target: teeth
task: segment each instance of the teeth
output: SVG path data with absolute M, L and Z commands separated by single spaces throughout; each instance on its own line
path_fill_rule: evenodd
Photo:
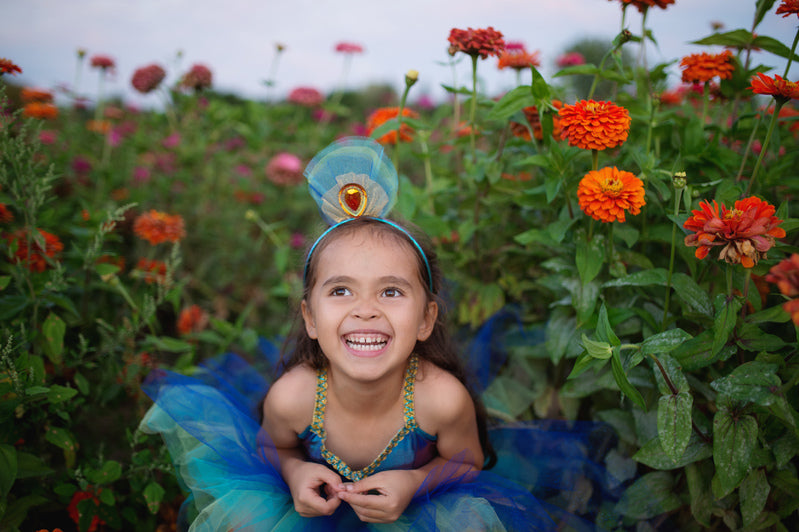
M 380 335 L 349 335 L 345 337 L 346 344 L 352 349 L 364 351 L 376 351 L 382 349 L 387 343 L 387 337 Z

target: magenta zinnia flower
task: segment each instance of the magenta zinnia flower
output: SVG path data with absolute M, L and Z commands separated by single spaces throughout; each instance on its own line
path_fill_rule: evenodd
M 278 185 L 291 185 L 303 182 L 303 167 L 301 159 L 293 154 L 286 152 L 281 152 L 273 157 L 268 163 L 266 167 L 266 174 L 269 180 Z
M 94 55 L 91 59 L 90 63 L 93 68 L 99 68 L 103 70 L 113 69 L 115 67 L 115 63 L 114 59 L 106 55 Z
M 450 44 L 449 53 L 453 56 L 456 52 L 460 51 L 472 56 L 478 56 L 483 59 L 489 56 L 498 56 L 505 48 L 505 42 L 503 38 L 503 34 L 493 29 L 493 27 L 489 27 L 484 29 L 475 29 L 469 28 L 466 30 L 456 28 L 452 28 L 448 39 Z
M 324 100 L 324 95 L 316 89 L 311 87 L 297 87 L 290 92 L 288 96 L 288 101 L 294 103 L 308 107 L 314 107 L 320 105 Z
M 348 54 L 363 53 L 364 51 L 363 47 L 359 44 L 351 42 L 345 42 L 343 41 L 338 43 L 335 47 L 335 51 L 338 52 Z
M 197 91 L 207 88 L 210 88 L 212 83 L 212 72 L 208 67 L 202 64 L 194 64 L 188 72 L 183 77 L 180 84 L 183 87 Z

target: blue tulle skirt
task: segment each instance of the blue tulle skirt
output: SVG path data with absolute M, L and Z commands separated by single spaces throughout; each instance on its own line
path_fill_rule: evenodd
M 369 524 L 361 522 L 349 506 L 343 503 L 332 516 L 304 518 L 295 511 L 289 490 L 281 475 L 276 451 L 258 420 L 259 405 L 275 376 L 272 372 L 278 355 L 274 344 L 263 341 L 257 360 L 246 360 L 234 354 L 225 354 L 204 363 L 190 376 L 163 370 L 153 370 L 142 387 L 154 403 L 140 424 L 143 431 L 162 434 L 171 455 L 180 485 L 189 494 L 181 510 L 181 519 L 190 531 L 341 530 L 512 530 L 593 530 L 596 516 L 615 498 L 615 485 L 593 455 L 613 437 L 606 427 L 553 421 L 504 424 L 490 428 L 489 436 L 499 458 L 494 468 L 458 478 L 455 464 L 430 474 L 448 479 L 429 491 L 424 484 L 399 520 L 390 524 Z

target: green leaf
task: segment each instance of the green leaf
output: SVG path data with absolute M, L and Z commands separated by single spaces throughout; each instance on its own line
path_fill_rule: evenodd
M 713 316 L 713 305 L 706 291 L 697 284 L 692 277 L 682 273 L 675 273 L 672 278 L 672 286 L 678 298 L 688 305 L 692 309 L 709 317 Z
M 760 23 L 764 17 L 772 7 L 776 0 L 757 0 L 756 5 L 756 10 L 754 26 L 755 27 L 760 24 Z
M 642 355 L 658 354 L 667 353 L 672 351 L 691 338 L 690 334 L 681 329 L 677 328 L 652 335 L 646 338 L 640 345 L 640 351 Z
M 563 68 L 556 73 L 553 77 L 558 77 L 572 75 L 594 75 L 599 72 L 599 68 L 595 65 L 586 63 L 587 64 L 576 65 L 570 66 Z
M 619 346 L 621 343 L 619 339 L 615 334 L 610 324 L 606 307 L 605 307 L 604 302 L 600 308 L 597 320 L 596 332 L 595 336 L 600 341 L 604 341 L 609 343 L 613 346 Z
M 584 353 L 578 356 L 570 373 L 566 379 L 572 379 L 577 377 L 586 371 L 590 369 L 597 371 L 606 364 L 606 360 L 599 359 L 591 356 L 587 353 Z
M 85 473 L 87 478 L 91 483 L 96 485 L 111 484 L 120 478 L 122 473 L 122 468 L 119 462 L 113 460 L 104 461 L 102 468 L 98 469 L 86 468 Z
M 712 354 L 716 355 L 727 342 L 736 324 L 738 315 L 742 305 L 741 301 L 737 298 L 729 299 L 721 293 L 717 298 L 716 303 L 716 313 L 714 321 L 714 337 L 712 347 Z
M 703 470 L 707 469 L 707 464 L 693 463 L 686 465 L 685 469 L 686 477 L 691 503 L 691 512 L 698 523 L 705 527 L 710 527 L 710 520 L 712 515 L 713 505 L 713 499 L 709 480 L 711 473 Z
M 41 457 L 33 454 L 20 451 L 17 451 L 17 478 L 27 478 L 47 475 L 54 472 L 43 460 Z
M 30 301 L 28 297 L 23 295 L 8 295 L 0 298 L 0 321 L 4 321 L 9 320 L 18 314 L 27 307 Z
M 6 444 L 0 444 L 0 499 L 5 498 L 9 493 L 17 477 L 17 451 L 12 445 Z
M 605 257 L 604 247 L 599 241 L 599 239 L 592 239 L 591 243 L 581 239 L 579 239 L 576 244 L 576 255 L 575 260 L 582 284 L 585 285 L 593 280 L 600 271 L 604 263 Z
M 159 484 L 152 480 L 143 490 L 143 496 L 149 510 L 152 514 L 156 514 L 160 508 L 160 504 L 164 496 L 165 492 L 164 488 Z
M 49 442 L 65 450 L 75 450 L 75 438 L 68 430 L 57 427 L 48 427 L 45 431 L 45 439 Z
M 194 347 L 192 344 L 185 341 L 169 337 L 163 337 L 147 336 L 142 344 L 148 348 L 177 353 L 192 351 Z
M 48 391 L 48 401 L 54 404 L 63 402 L 68 400 L 77 394 L 79 391 L 73 388 L 66 387 L 59 385 L 52 385 Z
M 767 480 L 765 471 L 761 468 L 757 468 L 748 475 L 741 484 L 739 491 L 739 497 L 742 517 L 745 527 L 753 523 L 764 510 L 770 491 L 770 487 Z
M 780 57 L 787 59 L 791 57 L 791 49 L 783 43 L 771 37 L 765 36 L 756 36 L 752 42 L 753 46 L 766 50 Z M 799 60 L 799 55 L 794 53 L 792 60 L 795 61 Z
M 776 306 L 768 308 L 753 314 L 748 315 L 745 319 L 745 322 L 754 324 L 766 322 L 785 323 L 791 319 L 789 314 L 785 312 L 782 305 L 776 305 Z
M 611 367 L 613 376 L 622 393 L 633 401 L 637 406 L 643 410 L 646 410 L 646 404 L 641 394 L 630 382 L 627 377 L 622 364 L 621 361 L 618 347 L 613 349 L 613 355 L 611 359 Z
M 66 324 L 59 316 L 50 312 L 42 325 L 42 332 L 44 336 L 44 352 L 54 365 L 60 365 L 62 358 L 64 347 L 64 338 L 66 330 Z
M 551 166 L 551 161 L 549 157 L 541 154 L 536 154 L 524 158 L 515 163 L 513 167 L 524 168 L 531 166 L 535 166 L 539 167 L 548 168 Z
M 668 472 L 658 471 L 646 474 L 634 482 L 624 493 L 616 506 L 616 511 L 632 519 L 639 520 L 645 520 L 678 509 L 682 504 L 680 497 L 674 493 L 674 484 L 672 476 Z
M 0 290 L 4 290 L 9 284 L 11 280 L 11 276 L 6 275 L 2 275 L 1 277 L 0 275 Z
M 779 337 L 765 332 L 756 325 L 751 323 L 745 323 L 739 329 L 736 335 L 736 344 L 743 349 L 749 351 L 758 353 L 763 351 L 772 352 L 776 352 L 787 345 L 785 341 Z
M 776 375 L 777 365 L 758 361 L 751 361 L 736 367 L 728 376 L 711 381 L 711 387 L 720 393 L 724 394 L 737 401 L 751 402 L 763 406 L 769 406 L 777 399 L 781 384 L 780 378 Z
M 508 92 L 497 102 L 494 105 L 487 115 L 488 120 L 495 120 L 504 121 L 511 117 L 512 115 L 526 107 L 532 106 L 536 103 L 531 91 L 530 86 L 523 85 L 515 88 Z
M 659 437 L 656 437 L 650 440 L 645 444 L 633 455 L 633 459 L 654 469 L 663 470 L 668 470 L 677 469 L 685 466 L 705 459 L 711 456 L 713 452 L 712 447 L 693 432 L 689 435 L 689 442 L 680 458 L 676 461 L 672 460 L 665 452 Z
M 536 394 L 529 387 L 515 379 L 503 376 L 498 376 L 491 383 L 484 393 L 483 398 L 486 408 L 496 412 L 500 412 L 509 419 L 517 419 L 519 415 L 528 410 L 536 398 Z
M 80 373 L 76 372 L 73 379 L 80 393 L 84 395 L 89 395 L 90 387 L 88 379 Z
M 104 276 L 114 275 L 120 271 L 119 266 L 114 264 L 108 263 L 97 263 L 95 266 L 95 270 L 100 277 L 106 277 Z
M 687 392 L 681 392 L 677 394 L 665 395 L 660 397 L 658 407 L 658 435 L 665 453 L 675 462 L 679 461 L 687 447 L 691 434 L 691 410 L 694 398 Z
M 735 48 L 743 48 L 753 42 L 753 35 L 751 32 L 744 29 L 735 30 L 723 33 L 717 33 L 696 41 L 691 44 L 728 46 Z
M 646 286 L 655 285 L 661 286 L 665 284 L 667 271 L 661 268 L 639 271 L 620 278 L 609 281 L 603 284 L 604 287 Z
M 719 499 L 728 495 L 737 488 L 748 472 L 750 465 L 750 461 L 757 443 L 758 426 L 756 420 L 750 415 L 738 415 L 734 416 L 726 409 L 722 408 L 715 413 L 713 424 L 713 457 L 716 471 L 712 485 L 714 495 Z
M 555 312 L 550 318 L 546 325 L 545 334 L 545 344 L 551 360 L 556 364 L 564 357 L 566 353 L 573 336 L 576 334 L 576 325 L 575 318 L 563 312 Z

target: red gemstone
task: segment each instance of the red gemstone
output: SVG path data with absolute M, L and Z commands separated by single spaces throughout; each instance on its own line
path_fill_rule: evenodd
M 362 198 L 362 194 L 360 190 L 356 188 L 352 187 L 347 189 L 344 200 L 345 200 L 346 206 L 350 208 L 352 212 L 358 212 L 361 204 Z

